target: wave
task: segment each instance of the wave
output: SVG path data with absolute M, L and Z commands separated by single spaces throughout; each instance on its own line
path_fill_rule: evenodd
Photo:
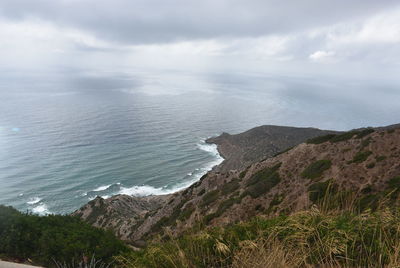
M 112 186 L 112 184 L 108 184 L 110 185 L 104 185 L 97 188 L 93 190 L 91 190 L 95 192 L 102 191 L 106 190 Z
M 27 203 L 27 204 L 32 205 L 39 203 L 41 200 L 41 198 L 37 197 L 33 197 L 35 198 L 31 198 Z
M 214 156 L 214 160 L 204 165 L 203 167 L 197 168 L 194 171 L 187 174 L 184 181 L 170 186 L 160 187 L 159 188 L 147 185 L 128 187 L 120 187 L 118 194 L 122 194 L 134 196 L 164 195 L 174 193 L 184 189 L 188 187 L 197 181 L 215 166 L 221 164 L 224 159 L 220 155 L 215 144 L 208 144 L 203 140 L 197 144 L 198 148 Z
M 51 214 L 50 213 L 48 209 L 46 204 L 42 203 L 40 203 L 40 204 L 32 209 L 32 212 L 36 214 L 43 215 Z

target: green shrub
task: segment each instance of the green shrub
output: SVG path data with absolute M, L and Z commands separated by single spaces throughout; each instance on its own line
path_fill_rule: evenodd
M 361 151 L 357 153 L 356 154 L 353 158 L 351 162 L 354 163 L 361 163 L 365 161 L 372 153 L 371 151 Z
M 313 138 L 307 140 L 306 143 L 309 144 L 319 144 L 329 141 L 338 135 L 334 134 L 328 134 L 326 135 L 320 136 Z
M 186 220 L 191 216 L 195 209 L 195 207 L 191 203 L 187 205 L 183 211 L 181 211 L 180 215 L 178 217 L 179 220 L 182 221 Z
M 375 158 L 377 162 L 380 162 L 386 159 L 388 157 L 384 156 L 376 156 Z
M 228 209 L 233 205 L 241 202 L 241 198 L 239 197 L 232 197 L 220 203 L 216 212 L 214 213 L 209 214 L 204 217 L 204 221 L 207 225 L 208 224 L 215 218 L 219 217 Z
M 244 194 L 247 195 L 247 194 L 251 196 L 252 198 L 256 198 L 268 192 L 281 181 L 281 179 L 278 171 L 281 164 L 280 163 L 272 167 L 264 169 L 254 174 L 248 181 L 246 190 Z
M 240 171 L 239 178 L 242 179 L 245 177 L 245 176 L 248 170 L 248 168 L 246 168 L 246 169 L 241 172 Z
M 229 182 L 223 185 L 223 189 L 222 187 L 221 192 L 223 195 L 227 195 L 235 191 L 240 187 L 239 181 L 238 179 L 234 179 Z
M 82 260 L 83 255 L 87 256 L 89 259 L 93 256 L 106 262 L 112 261 L 112 257 L 123 252 L 129 252 L 128 248 L 110 232 L 93 227 L 76 217 L 56 215 L 40 216 L 29 214 L 23 214 L 9 207 L 0 206 L 0 254 L 9 258 L 23 260 L 31 259 L 34 263 L 50 267 L 55 267 L 54 261 L 70 263 L 73 259 L 78 260 Z
M 369 169 L 371 169 L 375 167 L 375 162 L 373 162 L 367 165 L 365 166 Z
M 359 132 L 358 132 L 356 137 L 358 138 L 362 138 L 376 131 L 372 128 L 367 128 L 363 130 Z
M 200 196 L 204 194 L 205 192 L 205 188 L 204 188 L 196 195 Z
M 369 137 L 367 138 L 363 140 L 362 139 L 361 145 L 361 149 L 362 149 L 368 146 L 371 142 L 371 137 Z
M 316 179 L 322 176 L 323 172 L 331 167 L 331 161 L 329 160 L 318 160 L 309 165 L 301 174 L 301 175 L 303 178 L 312 179 Z
M 264 180 L 274 173 L 278 171 L 281 165 L 281 163 L 279 163 L 270 168 L 266 168 L 257 172 L 251 176 L 251 178 L 247 181 L 246 185 L 248 186 L 254 184 L 255 184 L 263 180 Z
M 201 207 L 204 207 L 209 205 L 218 199 L 219 195 L 220 195 L 220 191 L 218 190 L 214 190 L 205 194 L 202 199 Z
M 275 194 L 273 200 L 272 199 L 268 207 L 265 212 L 266 214 L 270 214 L 271 212 L 275 212 L 276 210 L 276 206 L 277 206 L 283 201 L 284 197 L 284 195 L 282 194 Z
M 350 139 L 354 137 L 354 135 L 358 134 L 360 132 L 356 131 L 351 131 L 347 132 L 337 135 L 330 140 L 330 141 L 334 143 L 339 142 L 345 141 Z

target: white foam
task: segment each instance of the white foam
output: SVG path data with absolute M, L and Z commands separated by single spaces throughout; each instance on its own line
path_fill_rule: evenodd
M 102 191 L 106 190 L 112 186 L 112 184 L 108 184 L 110 185 L 104 185 L 97 188 L 91 191 L 97 192 L 98 191 Z
M 170 194 L 184 189 L 188 187 L 197 181 L 205 174 L 209 171 L 215 166 L 220 164 L 224 159 L 220 155 L 215 144 L 207 144 L 203 141 L 196 145 L 199 149 L 209 153 L 216 158 L 204 166 L 200 168 L 196 168 L 194 171 L 187 174 L 190 178 L 190 179 L 184 181 L 174 185 L 170 187 L 162 187 L 158 188 L 151 186 L 147 185 L 128 187 L 122 187 L 118 194 L 124 194 L 134 196 L 140 196 L 159 195 Z
M 144 185 L 140 186 L 126 187 L 121 187 L 121 189 L 118 194 L 123 194 L 135 196 L 140 196 L 157 195 L 161 195 L 171 193 L 177 191 L 173 189 L 169 190 L 168 190 L 161 188 L 157 188 L 148 185 Z
M 35 198 L 31 198 L 27 203 L 27 204 L 32 205 L 39 203 L 41 200 L 41 198 L 37 197 L 33 197 Z
M 47 204 L 41 203 L 40 204 L 32 209 L 32 212 L 36 214 L 42 215 L 46 215 L 50 213 L 46 205 Z

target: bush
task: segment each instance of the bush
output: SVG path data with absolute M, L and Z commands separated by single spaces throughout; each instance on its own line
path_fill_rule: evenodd
M 384 156 L 376 156 L 375 158 L 377 162 L 380 162 L 386 159 L 388 157 Z
M 281 164 L 280 163 L 272 167 L 264 169 L 256 173 L 249 179 L 247 183 L 247 187 L 245 193 L 246 194 L 250 195 L 252 198 L 256 198 L 268 192 L 281 181 L 281 179 L 278 171 Z
M 329 160 L 317 160 L 319 161 L 314 162 L 307 167 L 301 174 L 301 175 L 303 178 L 312 179 L 316 179 L 322 176 L 323 172 L 331 167 L 331 161 Z
M 367 128 L 359 132 L 356 137 L 358 138 L 362 138 L 376 131 L 372 128 L 370 127 L 368 128 Z
M 320 136 L 313 138 L 307 140 L 306 143 L 309 144 L 319 144 L 329 141 L 338 135 L 334 134 L 328 134 L 326 135 Z
M 201 207 L 203 207 L 207 206 L 217 200 L 220 194 L 219 190 L 214 190 L 205 194 L 202 199 Z
M 351 162 L 352 163 L 361 163 L 365 161 L 372 153 L 371 151 L 361 151 L 357 153 L 356 154 L 353 158 Z
M 10 207 L 0 206 L 0 254 L 9 258 L 23 261 L 29 259 L 33 260 L 34 264 L 39 264 L 48 267 L 55 267 L 54 261 L 70 263 L 73 259 L 77 260 L 81 260 L 83 255 L 87 256 L 89 259 L 93 256 L 106 262 L 112 261 L 112 256 L 129 251 L 127 247 L 111 233 L 91 226 L 78 218 L 70 216 L 53 215 L 45 216 L 40 216 L 29 214 L 23 214 Z
M 245 176 L 249 168 L 246 168 L 246 169 L 241 172 L 240 171 L 239 178 L 242 179 L 245 177 Z
M 223 195 L 227 195 L 235 191 L 240 187 L 239 181 L 238 179 L 234 179 L 229 182 L 225 184 L 224 185 L 221 191 L 221 192 Z
M 347 132 L 337 135 L 330 140 L 330 141 L 334 143 L 339 142 L 345 141 L 350 139 L 354 137 L 354 135 L 358 134 L 360 132 L 356 131 L 351 131 Z

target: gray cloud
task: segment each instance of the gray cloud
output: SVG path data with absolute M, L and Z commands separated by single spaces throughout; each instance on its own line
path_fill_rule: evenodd
M 38 19 L 50 22 L 59 26 L 84 30 L 91 33 L 100 39 L 126 44 L 157 43 L 197 39 L 254 37 L 272 34 L 284 34 L 341 22 L 351 19 L 361 18 L 384 9 L 388 9 L 399 3 L 397 0 L 334 0 L 307 0 L 303 1 L 293 0 L 286 1 L 278 0 L 210 0 L 195 1 L 181 0 L 116 0 L 110 1 L 88 0 L 2 0 L 0 4 L 0 16 L 9 20 L 18 21 L 28 19 Z

